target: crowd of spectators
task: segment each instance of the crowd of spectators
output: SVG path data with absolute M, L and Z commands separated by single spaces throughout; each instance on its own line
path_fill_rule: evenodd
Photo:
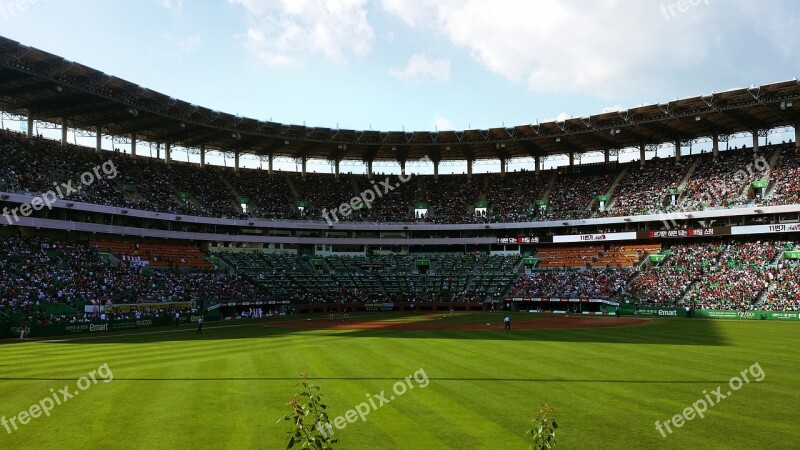
M 676 244 L 665 251 L 665 259 L 659 266 L 648 269 L 636 276 L 628 287 L 626 294 L 636 301 L 650 303 L 661 303 L 675 306 L 692 303 L 697 309 L 759 309 L 768 304 L 770 308 L 797 304 L 785 302 L 793 291 L 795 297 L 800 294 L 800 290 L 791 291 L 796 285 L 786 281 L 791 279 L 793 265 L 777 264 L 784 250 L 791 247 L 790 243 L 779 241 L 740 242 L 731 240 L 727 242 Z M 782 286 L 782 290 L 773 286 Z
M 489 216 L 491 222 L 517 222 L 538 220 L 542 215 L 535 206 L 535 202 L 544 198 L 547 177 L 541 176 L 537 178 L 533 172 L 526 171 L 508 173 L 503 177 L 489 176 L 488 185 L 486 192 L 487 199 L 491 199 Z
M 381 182 L 385 183 L 385 176 L 381 175 L 374 177 L 377 184 L 372 183 L 364 177 L 354 177 L 354 181 L 358 186 L 359 193 L 369 190 L 381 189 L 381 195 L 377 196 L 369 209 L 360 211 L 362 219 L 372 222 L 408 222 L 426 218 L 420 216 L 413 211 L 414 205 L 420 197 L 418 177 L 407 174 L 401 179 L 408 181 L 402 182 L 399 177 L 390 177 L 390 184 L 394 181 L 392 190 L 387 193 Z
M 199 311 L 196 307 L 177 307 L 171 305 L 163 307 L 124 312 L 88 312 L 73 314 L 52 314 L 38 318 L 40 323 L 83 323 L 99 321 L 116 320 L 136 320 L 143 319 L 174 318 L 176 314 L 183 316 L 193 314 Z
M 596 202 L 597 196 L 608 194 L 612 184 L 619 172 L 615 169 L 603 174 L 559 173 L 549 192 L 547 185 L 554 175 L 552 171 L 543 172 L 538 178 L 529 171 L 474 176 L 470 181 L 466 175 L 415 175 L 408 183 L 391 176 L 392 190 L 376 198 L 372 205 L 338 220 L 360 220 L 378 222 L 410 222 L 423 219 L 436 223 L 476 223 L 582 219 L 593 217 L 622 216 L 679 210 L 684 211 L 751 205 L 780 205 L 800 202 L 800 158 L 792 143 L 764 147 L 757 155 L 745 148 L 721 152 L 716 158 L 709 154 L 694 156 L 700 159 L 684 187 L 679 185 L 695 160 L 688 158 L 676 166 L 673 158 L 648 160 L 643 168 L 633 162 L 615 190 L 610 210 L 600 211 Z M 322 210 L 336 208 L 384 178 L 377 174 L 370 180 L 364 175 L 351 175 L 307 174 L 304 180 L 299 174 L 275 173 L 269 176 L 264 170 L 222 168 L 172 161 L 169 165 L 159 159 L 131 156 L 117 152 L 96 152 L 82 147 L 66 146 L 40 138 L 28 139 L 18 133 L 0 132 L 0 188 L 13 192 L 43 193 L 57 183 L 76 180 L 79 175 L 111 158 L 119 175 L 112 179 L 102 177 L 72 197 L 75 201 L 169 213 L 227 218 L 236 218 L 324 220 Z M 774 168 L 765 169 L 764 164 L 755 164 L 756 158 L 770 158 L 776 149 L 783 149 Z M 748 187 L 753 181 L 769 179 L 769 187 L 763 193 Z M 414 213 L 414 206 L 423 203 L 429 210 L 424 218 Z M 672 205 L 668 196 L 670 188 L 681 192 L 676 204 Z M 547 209 L 541 210 L 534 203 L 549 196 Z M 241 196 L 248 199 L 248 211 L 243 211 L 239 202 Z M 476 215 L 478 204 L 487 206 Z M 297 208 L 306 201 L 306 209 Z
M 307 174 L 305 179 L 298 176 L 292 177 L 300 198 L 308 204 L 309 211 L 303 211 L 303 217 L 314 220 L 324 220 L 322 211 L 336 211 L 342 203 L 350 204 L 350 201 L 356 194 L 352 180 L 352 175 L 342 175 L 337 179 L 331 175 L 313 174 Z M 353 210 L 348 216 L 337 213 L 336 218 L 340 221 L 352 221 L 360 219 L 363 209 Z
M 267 300 L 270 296 L 239 275 L 231 274 L 216 270 L 195 272 L 150 270 L 145 268 L 122 265 L 114 267 L 101 258 L 93 247 L 81 242 L 64 241 L 38 237 L 23 237 L 13 236 L 0 239 L 0 311 L 6 314 L 20 313 L 31 316 L 41 316 L 48 311 L 47 305 L 63 305 L 76 311 L 82 311 L 82 305 L 102 305 L 134 303 L 163 303 L 190 302 L 198 305 L 208 301 L 246 301 Z
M 161 175 L 170 182 L 179 200 L 191 200 L 186 202 L 189 206 L 193 206 L 195 202 L 199 206 L 199 210 L 193 211 L 193 215 L 208 216 L 227 218 L 243 218 L 241 207 L 235 204 L 235 199 L 232 191 L 223 181 L 220 173 L 222 169 L 207 165 L 201 168 L 193 164 L 172 161 Z
M 686 162 L 676 165 L 674 158 L 656 158 L 646 161 L 645 167 L 635 166 L 631 167 L 616 189 L 616 198 L 612 207 L 607 215 L 619 216 L 656 214 L 663 212 L 669 212 L 671 205 L 668 196 L 671 190 L 677 190 L 690 165 Z
M 764 199 L 763 205 L 768 206 L 795 204 L 800 203 L 800 152 L 792 145 L 786 145 L 782 151 L 778 163 L 771 169 L 770 180 L 770 185 L 773 186 L 771 193 Z
M 582 269 L 562 271 L 557 270 L 547 271 L 534 271 L 519 278 L 510 291 L 510 296 L 514 297 L 579 298 L 606 299 L 617 299 L 621 297 L 628 279 L 633 275 L 635 269 L 628 267 L 597 269 Z
M 726 208 L 743 206 L 751 202 L 752 198 L 745 193 L 746 187 L 759 178 L 761 174 L 753 167 L 754 159 L 752 149 L 743 148 L 727 152 L 720 153 L 719 157 L 706 156 L 699 164 L 685 186 L 682 199 L 682 209 L 688 211 L 722 207 Z
M 296 202 L 292 194 L 287 178 L 293 175 L 282 172 L 275 172 L 271 175 L 263 170 L 242 170 L 236 171 L 230 168 L 224 168 L 221 175 L 230 182 L 238 195 L 247 199 L 248 215 L 254 218 L 273 219 L 295 219 L 299 218 Z
M 588 176 L 580 174 L 563 174 L 559 175 L 549 195 L 548 212 L 544 218 L 548 220 L 570 220 L 585 219 L 593 216 L 596 210 L 596 197 L 607 194 L 614 180 L 614 175 L 609 173 L 605 175 L 594 175 Z
M 439 176 L 437 180 L 432 177 L 426 177 L 424 185 L 424 199 L 432 213 L 428 215 L 436 223 L 469 223 L 480 222 L 482 218 L 475 215 L 474 209 L 480 197 L 480 191 L 482 187 L 475 182 L 468 182 L 465 175 L 453 175 L 451 176 Z
M 795 260 L 781 263 L 775 272 L 772 280 L 772 287 L 767 293 L 759 305 L 759 309 L 766 310 L 780 311 L 791 310 L 796 311 L 800 310 L 800 263 Z

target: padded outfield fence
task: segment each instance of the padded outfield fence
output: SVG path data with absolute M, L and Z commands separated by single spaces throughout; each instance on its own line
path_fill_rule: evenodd
M 726 310 L 692 310 L 688 311 L 684 308 L 651 306 L 636 306 L 628 304 L 619 305 L 621 316 L 633 316 L 647 318 L 684 318 L 754 320 L 800 321 L 800 311 L 775 311 L 753 310 L 744 311 Z M 30 324 L 28 337 L 47 337 L 102 333 L 128 330 L 175 326 L 175 319 L 171 317 L 99 321 L 76 323 Z M 397 304 L 325 304 L 303 305 L 294 311 L 301 314 L 326 312 L 333 310 L 339 315 L 348 305 L 351 312 L 404 311 L 412 310 Z M 204 316 L 204 321 L 220 320 L 219 311 L 212 311 L 204 315 L 198 314 L 185 315 L 180 318 L 180 326 L 196 324 L 198 319 Z M 19 337 L 20 326 L 7 321 L 0 320 L 0 339 Z M 459 311 L 486 311 L 486 306 L 478 303 L 452 303 L 447 306 Z M 599 311 L 584 310 L 577 315 L 615 315 L 614 307 L 604 302 L 606 309 Z M 425 310 L 419 311 L 424 313 L 445 311 L 445 304 L 430 303 Z M 566 314 L 561 310 L 552 310 L 553 314 Z
M 87 334 L 160 327 L 175 326 L 175 317 L 159 317 L 157 318 L 149 318 L 122 320 L 112 320 L 72 323 L 28 324 L 28 331 L 26 335 L 34 338 Z M 20 324 L 5 322 L 0 324 L 0 338 L 19 337 L 20 329 Z M 199 318 L 205 316 L 201 314 L 192 314 L 179 317 L 180 326 L 192 325 L 196 324 Z M 204 320 L 218 320 L 220 316 L 210 317 L 206 315 Z
M 634 305 L 625 304 L 620 306 L 621 315 L 626 316 L 653 317 L 674 317 L 689 318 L 720 319 L 766 320 L 800 321 L 800 311 L 776 311 L 754 310 L 739 311 L 735 310 L 714 310 L 710 309 L 694 310 L 687 311 L 685 308 L 649 306 L 641 306 L 637 309 Z

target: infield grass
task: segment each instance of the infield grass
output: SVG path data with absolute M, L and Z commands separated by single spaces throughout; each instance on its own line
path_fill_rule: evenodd
M 308 330 L 270 327 L 254 323 L 208 324 L 200 337 L 192 327 L 25 342 L 6 341 L 0 345 L 0 415 L 9 419 L 66 386 L 77 392 L 76 381 L 105 363 L 113 374 L 111 382 L 100 381 L 51 411 L 9 433 L 0 426 L 0 449 L 78 449 L 106 447 L 116 449 L 284 449 L 286 422 L 278 424 L 301 372 L 307 372 L 322 388 L 333 418 L 382 392 L 388 399 L 396 383 L 422 369 L 429 383 L 424 387 L 412 378 L 413 388 L 334 434 L 341 449 L 528 449 L 524 433 L 534 412 L 542 402 L 553 406 L 558 424 L 558 449 L 696 448 L 701 449 L 796 449 L 800 401 L 797 377 L 800 366 L 800 324 L 774 321 L 717 321 L 693 319 L 657 319 L 647 324 L 627 327 L 502 332 L 499 313 L 460 313 L 452 318 L 409 316 L 387 313 L 368 316 L 372 320 L 428 320 L 498 324 L 495 329 L 479 331 Z M 655 428 L 655 420 L 666 421 L 719 386 L 729 391 L 728 381 L 757 362 L 765 375 L 760 383 L 753 380 L 705 412 L 705 419 L 695 418 L 664 438 Z M 519 312 L 512 320 L 533 317 Z

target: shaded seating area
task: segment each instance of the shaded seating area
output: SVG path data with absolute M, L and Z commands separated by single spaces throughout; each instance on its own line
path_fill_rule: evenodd
M 140 243 L 134 243 L 115 241 L 93 241 L 89 243 L 100 252 L 110 253 L 125 263 L 132 266 L 145 265 L 150 267 L 169 268 L 211 269 L 215 266 L 206 259 L 205 255 L 198 247 L 182 245 Z

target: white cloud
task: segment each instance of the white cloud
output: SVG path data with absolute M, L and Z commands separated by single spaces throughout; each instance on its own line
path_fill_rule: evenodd
M 534 91 L 552 93 L 565 92 L 586 93 L 608 98 L 631 94 L 642 96 L 670 81 L 684 86 L 704 77 L 712 82 L 720 82 L 709 69 L 742 73 L 737 61 L 746 61 L 753 46 L 744 36 L 749 34 L 758 37 L 778 56 L 786 58 L 800 50 L 797 40 L 788 36 L 796 30 L 797 21 L 781 19 L 781 25 L 770 24 L 771 20 L 755 21 L 751 19 L 765 6 L 748 4 L 747 0 L 732 0 L 724 2 L 703 2 L 666 20 L 657 3 L 635 0 L 601 0 L 565 2 L 557 0 L 501 0 L 494 2 L 479 0 L 382 0 L 382 9 L 410 27 L 431 32 L 444 38 L 457 47 L 464 49 L 485 68 L 514 82 L 525 84 Z M 787 70 L 788 59 L 775 65 Z M 755 67 L 747 70 L 755 76 L 762 72 Z M 710 67 L 711 61 L 717 62 L 716 67 Z
M 450 68 L 451 64 L 449 60 L 442 59 L 434 60 L 429 59 L 426 54 L 414 54 L 408 61 L 406 65 L 403 69 L 390 69 L 391 75 L 399 79 L 409 79 L 414 80 L 431 79 L 437 81 L 447 81 L 450 77 Z
M 434 118 L 434 129 L 438 131 L 451 131 L 455 130 L 454 125 L 446 118 L 442 116 L 438 115 Z
M 183 0 L 162 0 L 162 5 L 167 9 L 179 15 L 182 11 L 183 4 Z
M 375 33 L 367 18 L 366 0 L 228 0 L 232 4 L 241 6 L 247 14 L 248 28 L 241 36 L 248 48 L 267 64 L 284 66 L 300 64 L 308 57 L 320 56 L 338 63 L 345 63 L 350 56 L 362 57 L 370 52 Z
M 554 122 L 562 122 L 572 118 L 573 117 L 569 114 L 565 112 L 561 112 L 555 117 L 557 118 L 545 118 L 545 119 L 541 121 L 541 123 Z
M 410 26 L 414 27 L 419 26 L 427 22 L 436 19 L 430 15 L 430 12 L 439 12 L 436 7 L 440 2 L 433 0 L 383 0 L 382 5 L 385 11 L 397 17 Z

